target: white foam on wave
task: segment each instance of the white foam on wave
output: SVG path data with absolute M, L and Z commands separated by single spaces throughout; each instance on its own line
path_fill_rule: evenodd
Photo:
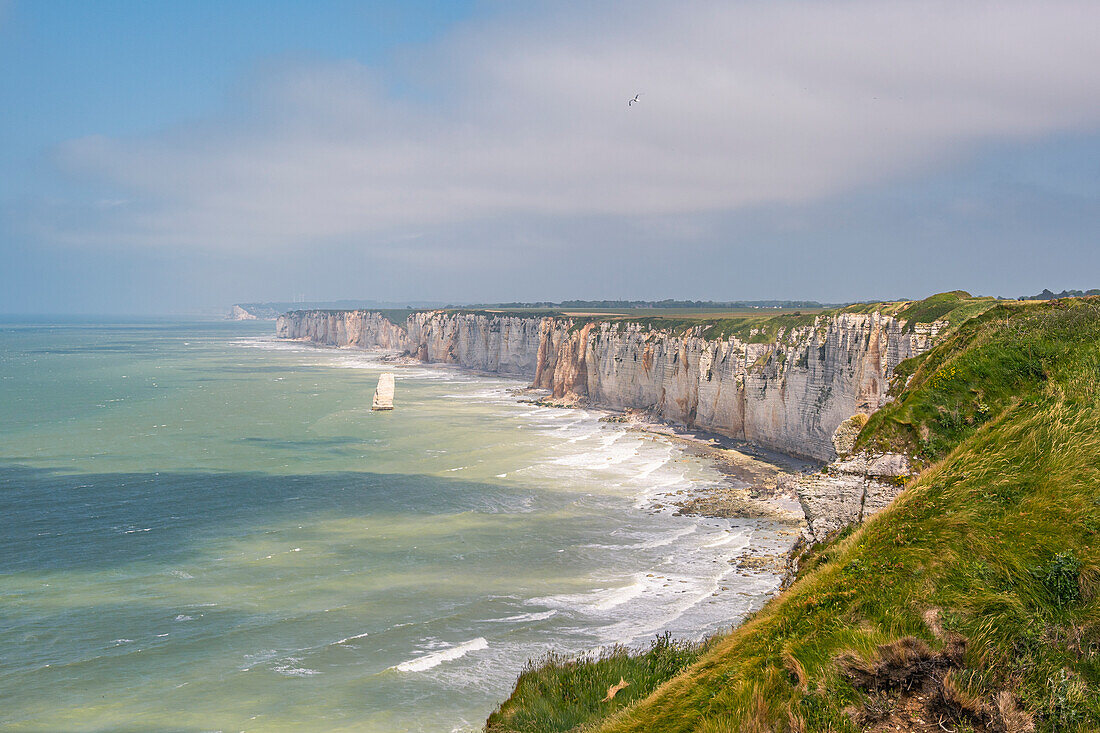
M 307 677 L 320 674 L 319 670 L 296 665 L 302 659 L 289 657 L 286 664 L 277 664 L 272 667 L 273 671 L 281 675 L 289 677 Z
M 599 588 L 589 592 L 573 594 L 563 594 L 534 598 L 527 601 L 528 604 L 555 607 L 559 609 L 584 613 L 590 615 L 599 615 L 603 612 L 614 608 L 643 595 L 653 583 L 653 579 L 647 577 L 642 573 L 635 573 L 631 578 L 631 582 L 626 585 L 607 588 Z
M 316 347 L 307 343 L 293 340 L 280 340 L 269 337 L 248 337 L 230 340 L 227 345 L 246 348 L 253 348 L 265 350 L 292 351 L 305 352 L 315 350 Z
M 517 623 L 546 620 L 558 614 L 558 610 L 551 610 L 543 612 L 534 612 L 493 619 L 486 619 L 482 622 L 503 623 Z
M 583 448 L 549 461 L 554 465 L 584 470 L 603 470 L 616 467 L 638 456 L 641 441 L 635 439 L 620 440 L 624 436 L 620 433 L 612 436 L 611 440 L 597 440 L 595 446 L 577 446 L 581 439 L 567 441 L 576 447 Z M 582 439 L 587 441 L 598 436 L 599 432 L 598 428 Z
M 693 524 L 689 526 L 665 536 L 641 543 L 635 546 L 636 549 L 650 549 L 670 545 L 679 539 L 687 535 L 694 534 L 699 528 L 699 524 Z
M 740 546 L 736 549 L 742 550 L 748 546 L 750 534 L 748 530 L 743 530 L 738 532 L 730 531 L 723 537 L 717 540 L 702 545 L 703 548 L 709 549 L 728 545 L 736 541 L 740 541 Z
M 682 538 L 698 531 L 700 525 L 693 523 L 687 526 L 642 542 L 626 545 L 618 544 L 596 543 L 582 545 L 586 548 L 616 550 L 634 550 L 651 549 L 670 545 Z
M 486 649 L 489 644 L 482 636 L 478 638 L 435 652 L 403 662 L 390 668 L 402 672 L 421 672 L 435 667 L 445 662 L 461 658 L 470 652 Z
M 478 390 L 459 393 L 447 394 L 443 395 L 444 398 L 465 401 L 474 401 L 491 404 L 502 404 L 515 405 L 515 400 L 509 392 L 515 387 L 501 385 L 488 387 Z
M 628 602 L 642 595 L 647 589 L 648 583 L 639 573 L 635 578 L 634 582 L 627 586 L 613 590 L 605 594 L 601 600 L 594 607 L 596 610 L 605 611 Z
M 360 634 L 347 637 L 334 642 L 334 645 L 340 645 L 345 644 L 351 641 L 363 638 L 368 636 L 370 632 L 365 632 Z
M 647 463 L 640 468 L 633 476 L 632 482 L 642 482 L 663 466 L 667 464 L 672 457 L 673 451 L 670 445 L 669 450 L 663 455 L 654 460 Z

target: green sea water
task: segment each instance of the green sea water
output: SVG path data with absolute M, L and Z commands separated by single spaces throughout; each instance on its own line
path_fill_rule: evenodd
M 508 692 L 523 662 L 550 649 L 580 651 L 618 642 L 639 643 L 664 630 L 693 638 L 733 624 L 777 587 L 774 575 L 735 573 L 738 556 L 783 545 L 778 528 L 759 522 L 678 517 L 653 506 L 672 494 L 720 480 L 713 467 L 657 437 L 601 422 L 596 411 L 536 408 L 508 393 L 524 382 L 479 376 L 448 367 L 381 364 L 377 354 L 275 342 L 270 323 L 0 323 L 0 729 L 16 731 L 313 731 L 474 731 Z M 373 386 L 383 369 L 397 375 L 396 410 L 371 413 Z

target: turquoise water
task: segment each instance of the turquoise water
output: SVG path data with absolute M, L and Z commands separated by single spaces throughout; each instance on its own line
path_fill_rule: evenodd
M 661 630 L 694 637 L 734 623 L 776 587 L 772 575 L 739 576 L 730 563 L 745 552 L 782 543 L 775 527 L 749 522 L 675 517 L 651 507 L 666 495 L 720 479 L 714 469 L 663 440 L 600 421 L 596 411 L 545 409 L 519 403 L 508 391 L 525 384 L 436 366 L 382 366 L 376 354 L 274 342 L 269 323 L 0 324 L 0 728 L 7 730 L 251 730 L 448 731 L 475 729 L 508 692 L 523 662 L 549 649 L 582 650 L 617 642 L 640 643 Z M 396 372 L 396 410 L 379 414 L 368 408 L 381 369 Z

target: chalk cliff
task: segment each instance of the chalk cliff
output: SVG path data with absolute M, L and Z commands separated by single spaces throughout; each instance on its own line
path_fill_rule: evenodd
M 306 311 L 295 311 L 279 316 L 276 322 L 276 337 L 308 341 L 319 345 L 405 351 L 409 345 L 406 329 L 394 324 L 379 313 L 361 310 L 342 311 L 338 310 L 310 310 Z
M 742 439 L 783 452 L 825 460 L 837 457 L 831 437 L 839 425 L 855 413 L 871 413 L 885 403 L 889 380 L 898 362 L 929 349 L 942 323 L 908 325 L 905 320 L 876 312 L 823 315 L 804 325 L 780 329 L 771 337 L 759 332 L 721 338 L 706 337 L 702 326 L 675 333 L 635 322 L 433 311 L 412 313 L 403 328 L 370 311 L 294 311 L 278 318 L 277 336 L 327 345 L 399 350 L 426 362 L 454 363 L 481 371 L 530 378 L 533 386 L 551 390 L 555 397 L 576 399 L 611 408 L 641 408 L 669 421 Z
M 257 320 L 257 316 L 239 305 L 233 305 L 226 316 L 227 320 L 243 321 L 246 320 Z

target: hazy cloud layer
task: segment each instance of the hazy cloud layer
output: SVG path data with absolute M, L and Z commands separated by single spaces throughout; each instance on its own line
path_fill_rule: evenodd
M 43 241 L 250 249 L 354 241 L 384 245 L 435 228 L 511 216 L 676 216 L 720 212 L 766 204 L 799 203 L 954 163 L 989 142 L 1019 140 L 1100 126 L 1100 2 L 912 2 L 851 0 L 837 2 L 631 3 L 604 5 L 554 3 L 539 10 L 506 10 L 492 22 L 455 31 L 441 43 L 412 52 L 385 78 L 356 62 L 282 65 L 257 74 L 222 116 L 141 139 L 84 138 L 65 144 L 55 155 L 62 170 L 87 184 L 88 200 L 42 206 L 28 222 Z M 642 102 L 628 109 L 625 101 L 638 91 Z

